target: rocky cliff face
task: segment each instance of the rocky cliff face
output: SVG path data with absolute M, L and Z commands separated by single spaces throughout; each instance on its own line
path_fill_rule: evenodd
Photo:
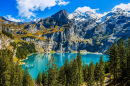
M 119 10 L 108 12 L 105 16 L 101 17 L 97 16 L 95 13 L 91 12 L 88 11 L 83 13 L 77 10 L 70 14 L 65 10 L 62 10 L 58 12 L 50 17 L 44 19 L 40 19 L 36 22 L 30 23 L 22 23 L 20 24 L 8 21 L 8 24 L 2 24 L 5 29 L 14 34 L 14 37 L 16 34 L 16 38 L 25 36 L 23 37 L 31 36 L 35 37 L 35 41 L 32 41 L 39 47 L 41 47 L 46 51 L 50 50 L 49 51 L 53 50 L 55 51 L 70 52 L 78 50 L 86 50 L 90 52 L 103 52 L 107 50 L 111 44 L 112 44 L 119 41 L 122 38 L 127 39 L 130 35 L 130 12 L 120 9 L 117 9 Z M 20 30 L 22 34 L 18 33 Z M 11 25 L 10 26 L 10 27 L 7 26 Z M 46 48 L 48 47 L 49 49 Z
M 58 21 L 64 23 L 62 24 L 67 24 L 71 21 L 68 19 L 69 12 L 68 14 L 67 10 L 60 10 L 60 11 L 51 16 L 53 18 Z

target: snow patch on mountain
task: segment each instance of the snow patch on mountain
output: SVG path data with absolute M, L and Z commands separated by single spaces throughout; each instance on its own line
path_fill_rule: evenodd
M 78 7 L 74 12 L 70 14 L 68 18 L 71 19 L 73 19 L 77 21 L 78 19 L 78 21 L 91 20 L 96 20 L 98 19 L 103 15 L 96 12 L 97 10 L 98 12 L 99 8 L 95 9 L 91 9 L 90 7 L 83 6 L 85 7 Z
M 75 20 L 76 21 L 80 21 L 78 22 L 82 21 L 80 22 L 87 20 L 96 20 L 96 22 L 101 22 L 101 18 L 107 14 L 105 11 L 103 14 L 98 13 L 96 12 L 100 9 L 99 8 L 95 9 L 91 9 L 90 7 L 83 6 L 85 7 L 78 7 L 73 13 L 69 14 L 68 18 L 71 19 Z
M 116 11 L 120 9 L 127 11 L 130 11 L 130 3 L 126 4 L 121 3 L 120 5 L 117 5 L 111 10 Z

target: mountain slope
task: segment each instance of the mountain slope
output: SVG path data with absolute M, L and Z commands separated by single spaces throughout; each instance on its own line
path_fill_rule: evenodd
M 71 52 L 79 50 L 86 50 L 90 52 L 103 52 L 107 50 L 111 44 L 112 44 L 119 41 L 122 38 L 127 39 L 130 35 L 130 12 L 121 9 L 117 9 L 107 13 L 106 15 L 102 16 L 100 16 L 93 11 L 85 10 L 87 11 L 76 10 L 71 14 L 70 14 L 65 10 L 61 10 L 50 17 L 48 17 L 44 19 L 39 19 L 37 22 L 17 23 L 9 21 L 5 23 L 2 22 L 2 20 L 0 25 L 1 25 L 3 29 L 4 29 L 8 32 L 13 34 L 14 35 L 14 39 L 20 39 L 24 40 L 28 42 L 32 42 L 36 44 L 37 49 L 43 48 L 42 49 L 46 52 L 53 51 L 51 50 L 56 51 Z

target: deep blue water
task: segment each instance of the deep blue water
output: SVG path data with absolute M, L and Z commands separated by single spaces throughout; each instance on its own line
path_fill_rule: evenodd
M 36 78 L 39 72 L 39 71 L 43 72 L 43 70 L 47 70 L 47 68 L 46 63 L 47 65 L 50 58 L 51 58 L 51 54 L 47 54 L 46 53 L 42 54 L 35 54 L 28 56 L 28 59 L 23 61 L 24 62 L 27 64 L 21 66 L 23 67 L 21 68 L 26 69 L 24 68 L 28 67 L 29 72 L 33 78 Z M 65 59 L 68 59 L 69 60 L 76 57 L 78 55 L 75 53 L 55 53 L 54 55 L 54 59 L 55 57 L 57 61 L 57 66 L 60 67 L 64 64 Z M 87 64 L 89 65 L 91 61 L 92 59 L 95 65 L 98 61 L 99 63 L 99 60 L 102 55 L 98 54 L 86 53 L 88 54 L 82 54 L 82 61 Z M 103 60 L 106 61 L 109 59 L 105 57 L 109 57 L 107 55 L 103 55 Z

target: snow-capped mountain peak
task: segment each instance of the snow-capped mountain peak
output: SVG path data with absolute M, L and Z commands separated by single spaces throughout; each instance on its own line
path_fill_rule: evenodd
M 68 18 L 71 19 L 75 19 L 77 21 L 92 20 L 97 20 L 99 17 L 96 12 L 98 9 L 92 9 L 89 7 L 85 7 L 87 6 L 83 7 L 78 7 L 74 12 L 70 14 Z
M 96 8 L 98 9 L 92 9 L 89 7 L 83 6 L 85 7 L 78 7 L 73 13 L 69 14 L 68 19 L 72 19 L 76 21 L 80 21 L 78 22 L 82 21 L 89 20 L 96 20 L 96 22 L 104 22 L 104 21 L 109 19 L 113 16 L 117 17 L 122 15 L 123 16 L 130 17 L 130 3 L 126 4 L 122 4 L 124 3 L 121 4 L 116 6 L 111 10 L 112 11 L 106 12 L 103 14 L 98 13 L 96 12 L 100 9 Z
M 111 10 L 115 11 L 119 11 L 123 10 L 127 12 L 129 12 L 130 10 L 130 3 L 126 4 L 121 3 L 120 5 L 117 5 Z

